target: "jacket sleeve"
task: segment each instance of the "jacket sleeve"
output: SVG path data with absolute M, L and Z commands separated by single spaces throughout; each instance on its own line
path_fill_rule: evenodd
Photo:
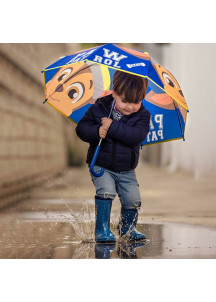
M 108 131 L 108 135 L 114 139 L 122 143 L 131 147 L 142 143 L 142 142 L 146 137 L 149 131 L 150 115 L 150 113 L 146 110 L 144 115 L 140 118 L 134 126 L 130 126 L 115 120 L 114 119 Z
M 96 124 L 94 117 L 93 112 L 94 105 L 92 105 L 87 111 L 80 121 L 79 122 L 75 130 L 78 137 L 85 142 L 87 142 L 91 144 L 98 144 L 100 139 L 99 134 L 99 126 L 100 128 L 101 124 Z

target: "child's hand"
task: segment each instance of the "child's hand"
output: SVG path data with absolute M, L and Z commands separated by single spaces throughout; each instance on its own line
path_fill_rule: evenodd
M 105 117 L 104 116 L 101 120 L 102 125 L 108 127 L 108 129 L 106 130 L 108 130 L 113 121 L 112 119 Z
M 99 134 L 100 138 L 104 139 L 106 136 L 108 129 L 108 127 L 103 125 L 99 128 Z

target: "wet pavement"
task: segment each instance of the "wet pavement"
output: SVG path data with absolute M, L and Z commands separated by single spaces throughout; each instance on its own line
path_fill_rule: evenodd
M 118 240 L 115 245 L 96 244 L 94 241 L 94 200 L 60 199 L 33 199 L 24 201 L 15 206 L 5 210 L 0 213 L 0 259 L 96 259 L 116 259 L 177 258 L 209 258 L 213 259 L 216 258 L 216 228 L 202 226 L 177 223 L 155 222 L 143 222 L 139 223 L 137 229 L 147 235 L 147 242 L 141 242 L 133 243 L 118 238 L 117 231 L 117 227 L 119 211 L 114 208 L 111 218 L 112 223 L 111 228 Z
M 139 216 L 140 218 L 140 223 L 150 223 L 155 221 L 160 222 L 168 222 L 183 223 L 197 225 L 203 225 L 216 228 L 216 175 L 206 178 L 198 180 L 194 179 L 193 175 L 180 171 L 174 173 L 170 173 L 169 169 L 161 167 L 156 167 L 140 162 L 136 169 L 136 173 L 139 184 L 142 202 L 142 211 Z M 52 179 L 45 180 L 43 184 L 38 187 L 32 189 L 30 199 L 39 200 L 48 199 L 57 200 L 55 199 L 73 200 L 76 202 L 93 198 L 95 194 L 95 189 L 90 177 L 87 166 L 80 168 L 73 167 L 65 169 L 62 174 Z M 112 212 L 115 211 L 119 212 L 120 207 L 118 198 L 116 197 L 113 204 Z M 53 200 L 52 202 L 52 210 L 54 207 Z M 48 204 L 47 208 L 51 207 Z

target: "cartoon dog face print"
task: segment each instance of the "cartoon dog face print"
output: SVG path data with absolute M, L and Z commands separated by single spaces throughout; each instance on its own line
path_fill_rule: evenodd
M 92 98 L 94 91 L 94 87 L 93 76 L 89 65 L 85 63 L 81 62 L 79 63 L 62 67 L 46 85 L 47 91 L 47 98 L 49 103 L 64 114 L 66 117 L 70 116 L 73 111 L 83 106 L 88 103 L 93 102 Z
M 174 110 L 175 108 L 174 109 L 173 99 L 166 93 L 156 93 L 152 90 L 145 96 L 145 100 L 155 105 L 168 110 Z
M 167 70 L 165 68 L 158 64 L 154 64 L 155 68 L 161 80 L 164 85 L 164 90 L 166 91 L 172 96 L 182 105 L 186 107 L 188 107 L 187 106 L 182 90 L 174 76 Z

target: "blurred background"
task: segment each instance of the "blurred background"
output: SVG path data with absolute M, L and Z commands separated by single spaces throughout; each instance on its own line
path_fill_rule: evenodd
M 75 125 L 49 106 L 43 104 L 44 96 L 44 84 L 42 70 L 62 56 L 71 54 L 75 51 L 92 47 L 99 44 L 87 44 L 83 43 L 71 44 L 13 44 L 0 44 L 0 136 L 1 140 L 0 151 L 0 208 L 6 207 L 20 200 L 27 198 L 31 188 L 62 172 L 68 166 L 80 167 L 85 164 L 85 157 L 88 146 L 77 138 L 74 130 Z M 120 43 L 124 46 L 149 52 L 153 58 L 172 72 L 180 84 L 189 107 L 189 112 L 186 126 L 185 141 L 176 141 L 144 147 L 141 153 L 141 160 L 155 167 L 167 167 L 170 172 L 183 171 L 190 173 L 193 178 L 197 180 L 207 177 L 215 177 L 216 167 L 216 151 L 215 132 L 216 128 L 215 115 L 215 92 L 216 44 L 164 44 Z

